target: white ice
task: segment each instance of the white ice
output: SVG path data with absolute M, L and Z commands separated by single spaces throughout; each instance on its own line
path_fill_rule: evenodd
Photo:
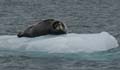
M 23 51 L 32 51 L 53 53 L 71 53 L 86 52 L 88 53 L 100 51 L 104 51 L 114 48 L 118 47 L 118 43 L 116 39 L 113 36 L 106 32 L 100 32 L 102 33 L 90 34 L 79 34 L 71 33 L 64 35 L 49 35 L 32 38 L 28 38 L 24 37 L 23 38 L 19 38 L 15 35 L 6 35 L 0 36 L 0 50 L 14 50 L 18 51 L 16 50 Z

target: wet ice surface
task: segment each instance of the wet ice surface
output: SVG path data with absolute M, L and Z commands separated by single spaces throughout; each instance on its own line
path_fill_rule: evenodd
M 31 52 L 29 51 L 39 52 L 56 53 L 78 53 L 82 52 L 86 53 L 90 53 L 102 51 L 106 51 L 113 48 L 117 48 L 119 46 L 118 43 L 118 42 L 113 36 L 106 32 L 100 32 L 102 33 L 86 34 L 80 34 L 70 33 L 62 35 L 48 35 L 32 38 L 27 38 L 25 37 L 19 38 L 15 35 L 6 35 L 0 36 L 0 50 L 7 50 L 22 51 L 26 51 Z
M 0 0 L 0 34 L 3 35 L 11 35 L 15 34 L 19 31 L 24 29 L 29 25 L 40 19 L 44 19 L 51 18 L 57 19 L 67 24 L 70 33 L 98 33 L 104 31 L 106 31 L 113 35 L 118 41 L 119 43 L 120 39 L 120 31 L 119 33 L 120 27 L 119 21 L 120 16 L 119 14 L 120 10 L 119 5 L 120 7 L 120 1 L 118 0 L 33 0 Z M 66 54 L 60 54 L 33 52 L 22 52 L 6 50 L 0 51 L 0 69 L 5 70 L 54 70 L 119 70 L 120 68 L 120 52 L 119 46 L 118 48 L 114 48 L 103 52 L 87 53 Z M 10 46 L 8 47 L 12 47 L 14 46 Z

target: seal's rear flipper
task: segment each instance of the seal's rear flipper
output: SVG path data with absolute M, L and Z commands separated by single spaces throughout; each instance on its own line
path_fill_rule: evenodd
M 23 33 L 21 32 L 20 31 L 17 35 L 17 37 L 20 37 L 18 38 L 23 37 Z

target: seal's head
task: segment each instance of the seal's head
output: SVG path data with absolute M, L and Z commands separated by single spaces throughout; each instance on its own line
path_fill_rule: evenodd
M 66 34 L 66 27 L 64 23 L 63 25 L 63 22 L 58 21 L 54 21 L 52 24 L 52 32 L 51 30 L 52 34 L 57 34 L 55 35 L 60 34 Z

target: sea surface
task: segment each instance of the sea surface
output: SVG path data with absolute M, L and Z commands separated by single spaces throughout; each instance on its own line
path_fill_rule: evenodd
M 120 0 L 0 0 L 0 37 L 4 35 L 15 35 L 20 31 L 24 30 L 26 27 L 39 21 L 42 20 L 51 18 L 62 21 L 68 26 L 68 32 L 71 33 L 76 33 L 81 34 L 88 33 L 86 34 L 95 33 L 99 33 L 103 31 L 105 31 L 109 33 L 115 37 L 118 41 L 119 44 L 120 42 Z M 35 52 L 14 51 L 8 50 L 10 49 L 4 50 L 0 50 L 0 70 L 120 70 L 120 49 L 118 46 L 117 48 L 107 49 L 109 50 L 90 53 L 81 52 L 79 53 L 57 53 L 37 52 L 33 51 Z M 10 45 L 9 45 L 9 47 L 14 47 Z

